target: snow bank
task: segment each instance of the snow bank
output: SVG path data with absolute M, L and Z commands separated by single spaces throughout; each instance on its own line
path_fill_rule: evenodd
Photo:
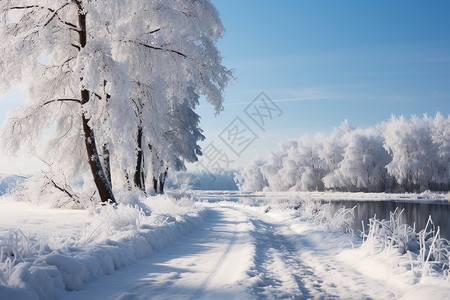
M 56 232 L 46 232 L 42 226 L 31 231 L 28 227 L 25 234 L 20 228 L 12 228 L 7 235 L 4 231 L 0 231 L 0 299 L 56 299 L 66 290 L 76 290 L 92 279 L 112 272 L 135 261 L 163 248 L 169 243 L 187 233 L 202 222 L 204 211 L 194 206 L 192 200 L 184 198 L 177 202 L 164 195 L 141 200 L 140 205 L 120 204 L 115 208 L 108 206 L 92 210 L 89 216 L 80 211 L 79 215 L 86 223 L 73 223 L 73 230 L 59 230 L 56 223 L 53 228 Z M 35 208 L 35 213 L 39 215 L 39 210 Z

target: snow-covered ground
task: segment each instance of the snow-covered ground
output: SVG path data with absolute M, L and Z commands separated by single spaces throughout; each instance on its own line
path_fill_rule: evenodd
M 0 280 L 0 299 L 277 299 L 281 298 L 304 299 L 423 299 L 425 295 L 431 299 L 450 299 L 450 285 L 445 273 L 427 272 L 409 255 L 403 255 L 392 250 L 377 251 L 367 242 L 354 235 L 328 230 L 337 228 L 307 220 L 300 210 L 295 210 L 286 195 L 264 194 L 253 195 L 222 192 L 192 192 L 193 201 L 187 198 L 171 199 L 165 196 L 143 199 L 140 208 L 122 205 L 115 209 L 92 210 L 88 211 L 35 208 L 25 203 L 12 202 L 8 197 L 0 198 L 0 236 L 2 276 Z

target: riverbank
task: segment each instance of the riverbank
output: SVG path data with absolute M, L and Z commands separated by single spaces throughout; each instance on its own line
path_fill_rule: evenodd
M 216 198 L 220 197 L 235 198 L 243 198 L 247 197 L 258 198 L 279 198 L 310 200 L 343 201 L 341 200 L 368 201 L 398 201 L 424 203 L 441 203 L 446 202 L 450 203 L 450 192 L 434 192 L 428 191 L 421 193 L 387 193 L 339 192 L 330 191 L 322 192 L 317 191 L 311 192 L 253 192 L 231 191 L 219 191 L 197 190 L 192 190 L 188 192 L 194 195 L 198 195 L 207 198 Z

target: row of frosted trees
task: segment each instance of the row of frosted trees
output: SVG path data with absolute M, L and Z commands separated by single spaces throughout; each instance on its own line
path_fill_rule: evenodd
M 323 190 L 377 192 L 389 191 L 394 192 L 417 192 L 426 190 L 445 191 L 450 190 L 450 118 L 438 113 L 434 118 L 425 115 L 421 118 L 414 116 L 409 119 L 392 116 L 389 121 L 380 123 L 376 127 L 364 129 L 353 128 L 346 120 L 329 135 L 320 134 L 313 137 L 305 136 L 297 141 L 282 142 L 279 150 L 271 153 L 264 159 L 255 160 L 243 170 L 237 179 L 241 190 L 248 191 L 319 191 Z

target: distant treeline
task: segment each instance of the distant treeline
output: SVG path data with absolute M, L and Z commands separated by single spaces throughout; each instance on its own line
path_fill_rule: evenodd
M 442 191 L 450 191 L 450 118 L 438 113 L 434 118 L 425 115 L 421 118 L 414 116 L 409 119 L 392 116 L 389 121 L 381 123 L 374 127 L 363 130 L 353 127 L 346 120 L 329 135 L 304 136 L 297 141 L 288 141 L 281 143 L 279 150 L 271 153 L 266 157 L 253 162 L 245 168 L 237 178 L 240 189 L 244 191 L 318 191 L 329 190 L 359 192 L 420 192 L 425 190 Z
M 216 170 L 212 172 L 203 171 L 181 172 L 176 173 L 175 176 L 168 177 L 167 186 L 168 188 L 186 190 L 184 189 L 201 190 L 239 190 L 234 180 L 234 178 L 236 171 L 234 170 L 224 170 L 220 171 Z
M 20 185 L 24 182 L 26 178 L 22 176 L 17 176 L 13 175 L 7 176 L 9 175 L 1 175 L 0 173 L 0 196 L 1 196 L 11 191 L 13 191 L 20 187 Z

